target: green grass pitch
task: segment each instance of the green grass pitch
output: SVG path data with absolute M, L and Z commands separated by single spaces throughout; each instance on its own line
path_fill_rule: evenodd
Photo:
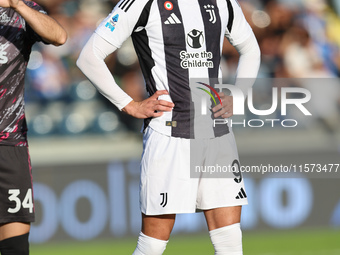
M 249 232 L 245 231 L 243 235 L 243 243 L 244 255 L 336 255 L 340 254 L 340 230 L 329 229 L 311 230 L 268 231 L 258 232 Z M 39 245 L 31 245 L 31 255 L 61 255 L 91 255 L 95 254 L 106 255 L 113 255 L 117 254 L 121 255 L 133 253 L 136 243 L 137 237 L 132 239 L 118 239 L 83 242 L 71 242 L 51 243 Z M 171 237 L 164 255 L 210 255 L 214 254 L 213 248 L 210 242 L 208 234 L 202 235 L 178 235 Z

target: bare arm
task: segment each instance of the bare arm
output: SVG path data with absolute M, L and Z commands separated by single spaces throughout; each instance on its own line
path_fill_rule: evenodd
M 19 0 L 0 0 L 0 7 L 12 8 L 19 14 L 23 17 L 28 24 L 44 41 L 52 44 L 56 46 L 62 45 L 66 42 L 67 38 L 67 33 L 56 20 L 27 6 L 23 1 Z

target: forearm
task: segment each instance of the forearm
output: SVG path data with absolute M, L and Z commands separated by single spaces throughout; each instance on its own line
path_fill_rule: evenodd
M 168 91 L 162 90 L 157 91 L 148 98 L 142 101 L 138 102 L 133 101 L 131 97 L 124 92 L 116 83 L 113 77 L 109 71 L 104 61 L 107 56 L 116 50 L 116 47 L 112 45 L 95 33 L 89 40 L 82 51 L 77 61 L 77 65 L 98 90 L 102 94 L 121 110 L 134 117 L 139 118 L 148 118 L 159 117 L 166 111 L 172 111 L 174 104 L 164 100 L 159 100 L 158 98 L 163 95 L 168 95 Z
M 128 104 L 133 100 L 128 96 L 116 83 L 113 77 L 105 63 L 104 60 L 107 55 L 113 52 L 116 48 L 107 42 L 99 36 L 97 34 L 93 34 L 83 49 L 77 61 L 77 65 L 80 69 L 98 90 L 102 95 L 103 95 L 121 110 Z
M 259 46 L 254 35 L 251 35 L 248 40 L 241 44 L 234 47 L 240 52 L 240 57 L 236 77 L 236 81 L 235 85 L 241 89 L 246 98 L 248 93 L 248 89 L 252 87 L 258 74 L 261 59 Z
M 57 21 L 52 18 L 29 7 L 22 1 L 19 1 L 16 6 L 12 7 L 16 12 L 22 16 L 30 27 L 45 41 L 52 44 L 57 46 L 61 45 L 65 43 L 67 39 L 67 33 Z

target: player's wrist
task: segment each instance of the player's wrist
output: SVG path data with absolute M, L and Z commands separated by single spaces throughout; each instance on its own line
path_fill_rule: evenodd
M 122 111 L 128 114 L 129 115 L 134 116 L 135 113 L 137 108 L 137 102 L 136 102 L 133 100 L 123 108 L 122 107 Z
M 11 4 L 11 8 L 15 10 L 16 12 L 20 13 L 21 10 L 26 6 L 22 0 L 18 0 L 20 1 L 13 1 Z

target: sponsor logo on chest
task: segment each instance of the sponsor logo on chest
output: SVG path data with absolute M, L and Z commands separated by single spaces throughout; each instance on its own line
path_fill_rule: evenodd
M 192 29 L 186 36 L 186 43 L 189 47 L 189 49 L 193 49 L 188 51 L 184 50 L 180 52 L 181 66 L 183 69 L 194 68 L 214 68 L 214 65 L 212 60 L 213 58 L 213 53 L 205 50 L 200 50 L 204 45 L 205 41 L 204 32 L 196 29 Z

